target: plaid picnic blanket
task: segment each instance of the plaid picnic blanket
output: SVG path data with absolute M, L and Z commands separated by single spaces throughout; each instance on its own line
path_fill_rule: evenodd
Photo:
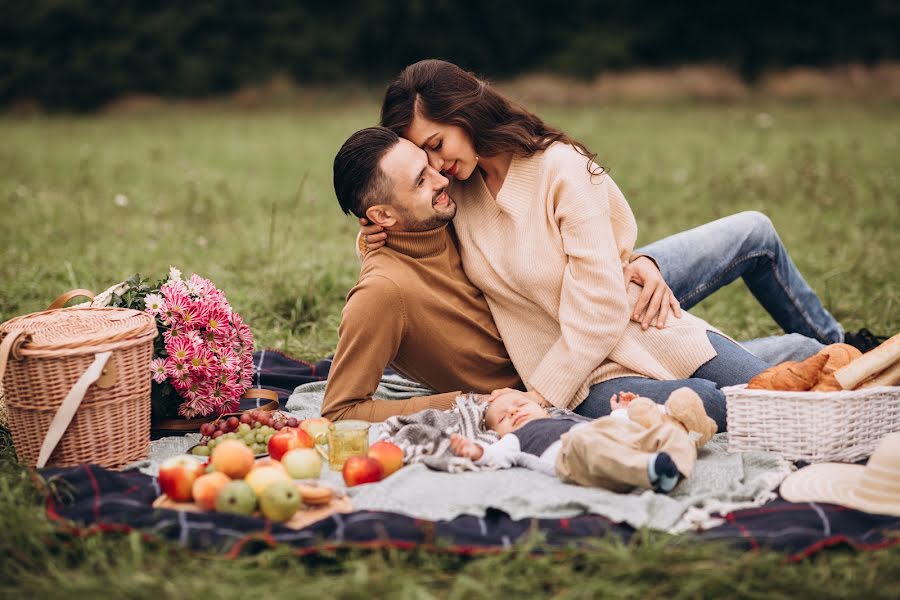
M 257 518 L 213 513 L 187 513 L 150 507 L 159 493 L 154 478 L 136 471 L 112 472 L 91 464 L 61 469 L 45 469 L 40 473 L 59 493 L 47 495 L 46 510 L 49 517 L 74 534 L 87 535 L 103 532 L 143 531 L 193 549 L 218 550 L 234 555 L 279 543 L 291 544 L 299 554 L 352 546 L 435 547 L 465 555 L 499 551 L 540 531 L 551 548 L 589 543 L 595 538 L 613 534 L 627 540 L 636 530 L 595 514 L 559 519 L 512 519 L 501 511 L 489 511 L 484 517 L 462 516 L 447 521 L 427 521 L 387 512 L 361 511 L 329 517 L 298 531 Z M 677 537 L 687 543 L 708 540 L 723 540 L 746 550 L 771 549 L 785 553 L 788 561 L 800 560 L 826 548 L 845 545 L 858 550 L 875 550 L 900 543 L 900 517 L 869 514 L 834 505 L 809 503 L 795 504 L 779 499 L 764 506 L 730 513 L 723 525 L 698 533 L 684 533 Z

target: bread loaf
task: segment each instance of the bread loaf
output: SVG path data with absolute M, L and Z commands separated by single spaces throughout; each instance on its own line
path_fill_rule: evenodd
M 834 372 L 835 377 L 844 389 L 856 389 L 862 382 L 883 371 L 900 360 L 900 334 L 897 334 L 874 349 L 864 354 L 847 365 Z

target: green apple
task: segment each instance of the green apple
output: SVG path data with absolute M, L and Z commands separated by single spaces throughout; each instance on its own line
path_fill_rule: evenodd
M 295 485 L 291 482 L 280 481 L 269 484 L 264 490 L 260 498 L 260 508 L 263 515 L 267 518 L 274 521 L 287 521 L 294 515 L 300 506 L 301 498 L 300 494 Z
M 313 449 L 303 448 L 299 448 L 290 451 L 282 457 L 281 462 L 290 476 L 295 479 L 317 479 L 320 477 L 322 468 L 322 461 L 317 451 Z
M 243 515 L 251 515 L 256 508 L 257 498 L 251 486 L 242 480 L 235 480 L 227 484 L 221 489 L 216 497 L 215 506 L 217 512 L 229 513 Z

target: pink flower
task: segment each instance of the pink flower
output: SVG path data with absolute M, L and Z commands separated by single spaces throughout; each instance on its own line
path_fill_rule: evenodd
M 236 370 L 240 365 L 240 360 L 239 358 L 230 347 L 221 347 L 217 353 L 219 363 L 224 371 L 229 372 Z
M 188 362 L 194 354 L 194 344 L 185 336 L 179 336 L 166 344 L 166 350 L 170 358 L 171 358 L 179 362 Z
M 173 321 L 182 315 L 184 311 L 189 305 L 191 301 L 190 297 L 181 289 L 171 289 L 165 290 L 165 285 L 161 290 L 165 298 L 165 304 L 164 313 L 168 320 Z
M 171 356 L 166 359 L 166 369 L 167 375 L 172 381 L 174 386 L 176 381 L 183 373 L 187 375 L 188 371 L 187 363 L 176 361 Z
M 193 354 L 188 360 L 188 366 L 193 375 L 197 377 L 208 377 L 212 372 L 212 367 L 215 357 L 205 346 L 196 347 Z
M 167 377 L 166 359 L 160 358 L 151 360 L 150 367 L 153 379 L 155 382 L 160 384 L 164 383 Z
M 223 331 L 225 329 L 229 327 L 228 322 L 228 313 L 220 306 L 212 306 L 209 310 L 207 317 L 206 329 L 211 332 Z
M 171 326 L 163 332 L 163 336 L 165 343 L 167 346 L 175 340 L 185 336 L 185 332 L 181 327 L 177 326 Z
M 204 312 L 202 308 L 197 306 L 195 302 L 189 302 L 182 310 L 180 314 L 180 323 L 182 327 L 189 330 L 198 327 L 204 319 Z

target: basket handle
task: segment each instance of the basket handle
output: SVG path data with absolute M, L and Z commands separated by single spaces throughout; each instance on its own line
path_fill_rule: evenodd
M 73 289 L 59 296 L 49 305 L 48 309 L 56 309 L 63 308 L 67 302 L 78 297 L 86 297 L 92 300 L 94 299 L 95 295 L 92 291 L 85 289 Z
M 19 341 L 19 338 L 28 334 L 25 330 L 15 330 L 7 333 L 0 345 L 0 386 L 2 382 L 8 360 L 10 354 L 14 355 L 17 348 L 24 340 Z
M 63 401 L 51 422 L 38 456 L 36 467 L 43 469 L 68 427 L 78 408 L 82 402 L 89 387 L 99 379 L 112 353 L 111 351 L 96 353 L 94 361 L 84 372 L 71 389 Z

